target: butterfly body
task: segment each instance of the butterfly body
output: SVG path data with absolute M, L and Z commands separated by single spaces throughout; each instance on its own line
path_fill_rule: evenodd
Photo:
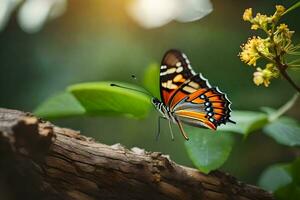
M 177 123 L 176 119 L 174 115 L 174 111 L 173 113 L 169 108 L 170 107 L 165 106 L 163 102 L 162 103 L 159 99 L 155 98 L 152 98 L 151 101 L 152 103 L 158 111 L 159 111 L 163 118 L 167 119 L 174 123 Z
M 227 96 L 216 87 L 212 87 L 207 80 L 203 77 L 201 73 L 197 74 L 192 68 L 190 62 L 185 54 L 177 50 L 168 50 L 163 58 L 160 70 L 160 85 L 161 101 L 156 98 L 152 98 L 152 102 L 155 107 L 163 117 L 178 125 L 183 136 L 187 139 L 189 139 L 183 128 L 182 123 L 197 127 L 207 128 L 216 130 L 219 125 L 223 123 L 230 122 L 235 123 L 229 119 L 231 110 L 230 107 L 231 102 L 228 100 Z

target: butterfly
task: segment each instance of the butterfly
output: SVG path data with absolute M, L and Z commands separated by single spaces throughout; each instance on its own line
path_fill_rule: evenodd
M 185 132 L 182 124 L 187 124 L 192 126 L 216 130 L 219 125 L 229 122 L 236 123 L 230 119 L 230 107 L 231 103 L 228 99 L 226 95 L 219 90 L 218 87 L 213 87 L 209 84 L 208 80 L 203 77 L 201 73 L 197 73 L 192 69 L 191 64 L 186 55 L 178 50 L 171 49 L 165 53 L 160 66 L 160 89 L 161 101 L 158 98 L 152 97 L 151 102 L 160 113 L 159 123 L 160 125 L 160 118 L 164 118 L 169 120 L 169 124 L 172 136 L 172 140 L 174 138 L 171 127 L 171 122 L 172 122 L 178 125 L 180 131 L 185 139 L 188 140 L 188 136 Z

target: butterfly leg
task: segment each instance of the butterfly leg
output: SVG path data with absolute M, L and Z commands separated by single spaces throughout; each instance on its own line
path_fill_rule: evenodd
M 177 121 L 177 123 L 179 127 L 180 131 L 185 139 L 188 140 L 189 140 L 189 139 L 183 128 L 183 127 L 180 121 Z
M 155 137 L 155 140 L 158 141 L 160 134 L 161 120 L 162 119 L 164 119 L 164 117 L 160 116 L 158 118 L 158 126 L 157 133 Z
M 173 142 L 174 140 L 174 135 L 172 130 L 171 121 L 169 119 L 169 127 L 171 135 L 171 138 Z

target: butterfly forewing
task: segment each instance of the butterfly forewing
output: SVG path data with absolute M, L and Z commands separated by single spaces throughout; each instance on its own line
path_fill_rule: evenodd
M 209 87 L 211 87 L 207 80 L 200 74 L 196 74 L 198 75 L 195 75 L 186 80 L 173 94 L 173 95 L 170 99 L 169 105 L 171 109 L 179 102 L 186 97 L 190 95 L 194 96 L 201 92 L 199 90 L 199 89 L 203 89 L 201 91 L 205 92 Z M 202 101 L 198 102 L 201 103 Z
M 171 99 L 175 92 L 183 83 L 196 74 L 191 67 L 190 63 L 186 55 L 177 50 L 170 50 L 165 53 L 161 64 L 160 75 L 160 86 L 161 98 L 164 104 L 168 106 Z

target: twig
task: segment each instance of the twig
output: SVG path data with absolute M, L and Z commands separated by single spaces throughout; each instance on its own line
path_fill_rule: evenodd
M 269 116 L 269 121 L 271 122 L 277 119 L 285 113 L 294 106 L 299 96 L 299 95 L 297 92 L 287 103 L 282 106 L 274 113 Z

